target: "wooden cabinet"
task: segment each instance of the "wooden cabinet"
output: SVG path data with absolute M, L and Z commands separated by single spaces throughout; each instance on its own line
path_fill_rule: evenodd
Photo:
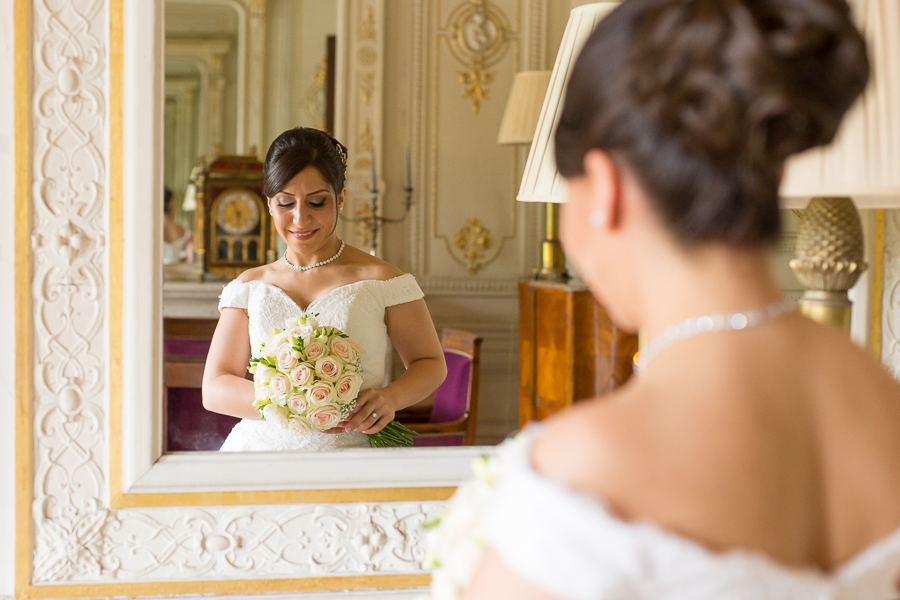
M 567 284 L 528 280 L 520 283 L 520 387 L 519 418 L 520 426 L 531 420 L 540 420 L 576 402 L 607 394 L 627 381 L 633 372 L 633 358 L 638 349 L 637 336 L 627 334 L 617 328 L 586 287 Z

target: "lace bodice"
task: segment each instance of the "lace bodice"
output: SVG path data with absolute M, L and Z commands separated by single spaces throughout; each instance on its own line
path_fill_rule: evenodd
M 382 386 L 388 338 L 384 312 L 387 307 L 421 299 L 424 295 L 412 275 L 407 274 L 388 280 L 363 280 L 336 288 L 315 299 L 304 312 L 281 288 L 260 280 L 244 282 L 235 279 L 225 287 L 220 297 L 219 310 L 227 307 L 247 309 L 251 352 L 256 357 L 262 344 L 266 341 L 274 328 L 283 328 L 285 320 L 304 314 L 316 314 L 319 325 L 336 327 L 356 339 L 367 352 L 362 358 L 364 374 L 363 389 Z M 222 447 L 221 451 L 260 450 L 304 450 L 317 451 L 348 447 L 368 447 L 366 435 L 358 432 L 337 434 L 314 434 L 307 436 L 297 436 L 263 421 L 243 419 L 231 432 Z
M 525 432 L 526 442 L 513 447 L 505 461 L 494 492 L 480 518 L 488 542 L 508 567 L 524 579 L 564 600 L 890 600 L 898 597 L 897 583 L 900 572 L 900 530 L 874 545 L 832 573 L 788 568 L 758 553 L 749 551 L 712 552 L 695 542 L 665 530 L 649 522 L 626 522 L 616 518 L 598 499 L 578 493 L 532 469 L 529 452 L 539 428 L 534 426 Z

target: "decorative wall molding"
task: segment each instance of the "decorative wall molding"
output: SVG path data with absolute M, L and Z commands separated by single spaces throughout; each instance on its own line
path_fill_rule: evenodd
M 882 359 L 885 365 L 889 368 L 896 378 L 900 380 L 900 209 L 885 210 L 884 239 L 883 287 Z
M 518 279 L 480 279 L 444 278 L 434 277 L 420 279 L 419 283 L 422 290 L 429 296 L 468 296 L 477 297 L 482 296 L 517 297 L 518 291 Z

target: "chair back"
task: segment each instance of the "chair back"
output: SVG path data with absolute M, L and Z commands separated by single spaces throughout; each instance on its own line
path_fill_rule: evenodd
M 463 444 L 474 445 L 477 408 L 480 361 L 480 352 L 483 339 L 470 332 L 451 329 L 442 329 L 442 344 L 447 365 L 447 377 L 435 392 L 433 405 L 429 421 L 434 424 L 449 423 L 459 424 L 456 430 L 464 433 Z

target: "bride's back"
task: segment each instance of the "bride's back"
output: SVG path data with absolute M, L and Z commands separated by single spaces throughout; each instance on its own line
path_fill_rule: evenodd
M 533 457 L 539 471 L 604 500 L 625 520 L 649 519 L 715 550 L 740 548 L 760 551 L 785 565 L 834 569 L 900 527 L 900 385 L 865 351 L 855 346 L 844 333 L 793 315 L 754 330 L 701 336 L 678 344 L 659 356 L 648 371 L 612 398 L 588 403 L 557 420 L 537 444 Z

